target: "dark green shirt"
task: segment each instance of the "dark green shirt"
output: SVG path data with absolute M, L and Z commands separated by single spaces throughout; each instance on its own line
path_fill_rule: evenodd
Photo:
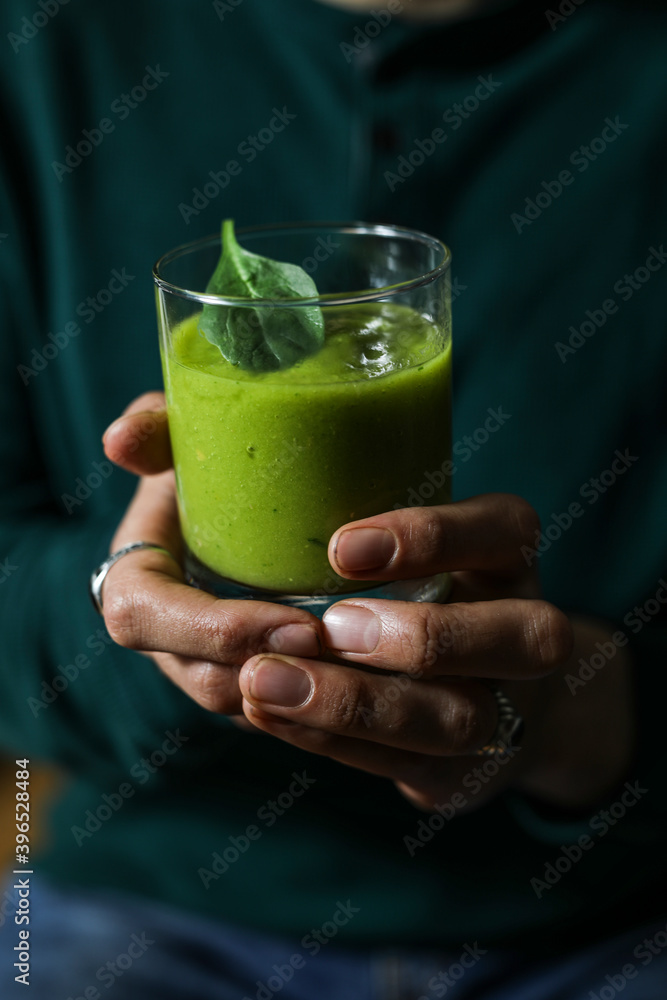
M 0 214 L 1 347 L 0 576 L 0 737 L 11 755 L 57 761 L 69 775 L 38 870 L 66 883 L 117 887 L 205 915 L 302 937 L 348 900 L 360 910 L 339 933 L 340 942 L 560 946 L 566 939 L 607 933 L 654 912 L 665 877 L 665 531 L 665 297 L 667 209 L 664 179 L 667 21 L 664 12 L 590 0 L 554 24 L 532 0 L 467 24 L 417 26 L 336 10 L 308 0 L 249 0 L 215 4 L 186 0 L 78 0 L 42 17 L 34 3 L 6 0 L 2 8 Z M 547 598 L 566 610 L 603 618 L 627 636 L 637 658 L 639 749 L 627 781 L 638 785 L 632 805 L 618 806 L 623 789 L 582 817 L 550 813 L 513 793 L 452 819 L 418 813 L 387 782 L 261 736 L 250 736 L 197 706 L 143 657 L 112 645 L 86 596 L 87 575 L 103 557 L 135 485 L 132 477 L 105 462 L 100 441 L 104 428 L 134 396 L 161 383 L 150 265 L 168 248 L 216 231 L 227 215 L 242 225 L 311 219 L 384 221 L 423 229 L 447 241 L 454 253 L 454 496 L 502 490 L 526 496 L 543 518 L 538 562 Z M 612 656 L 609 649 L 573 676 L 572 700 Z M 575 863 L 563 852 L 585 835 L 592 844 Z M 472 802 L 478 776 L 460 790 Z

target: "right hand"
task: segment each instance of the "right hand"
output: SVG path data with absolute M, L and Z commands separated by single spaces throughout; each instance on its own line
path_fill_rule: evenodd
M 111 638 L 121 646 L 145 652 L 175 684 L 205 709 L 226 715 L 242 717 L 242 699 L 237 682 L 243 662 L 256 653 L 273 651 L 296 656 L 315 657 L 320 654 L 320 620 L 303 610 L 259 601 L 221 600 L 185 584 L 180 564 L 158 552 L 143 550 L 125 555 L 111 568 L 103 586 L 102 598 L 105 623 Z M 103 440 L 105 453 L 112 462 L 141 477 L 137 490 L 111 542 L 111 552 L 140 539 L 168 549 L 180 563 L 184 547 L 179 523 L 164 393 L 152 392 L 138 397 L 106 431 Z

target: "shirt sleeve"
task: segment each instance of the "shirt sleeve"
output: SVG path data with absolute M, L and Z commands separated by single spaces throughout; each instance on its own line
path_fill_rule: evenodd
M 127 770 L 145 750 L 159 745 L 168 729 L 181 725 L 206 731 L 229 728 L 228 720 L 205 712 L 167 679 L 148 658 L 113 644 L 87 594 L 89 574 L 108 554 L 110 540 L 123 513 L 123 505 L 105 509 L 88 502 L 69 514 L 55 486 L 54 457 L 48 450 L 49 435 L 40 412 L 41 396 L 48 382 L 44 372 L 32 378 L 27 370 L 38 364 L 28 344 L 42 342 L 42 360 L 48 363 L 47 330 L 40 327 L 40 288 L 48 289 L 49 276 L 40 265 L 39 235 L 34 224 L 35 205 L 29 199 L 30 164 L 21 160 L 20 135 L 15 131 L 18 146 L 3 142 L 6 159 L 0 166 L 0 636 L 0 746 L 17 756 L 49 760 L 77 773 Z M 0 101 L 0 125 L 6 125 L 6 111 Z M 134 486 L 127 476 L 127 500 Z M 11 129 L 3 127 L 3 137 L 11 136 Z

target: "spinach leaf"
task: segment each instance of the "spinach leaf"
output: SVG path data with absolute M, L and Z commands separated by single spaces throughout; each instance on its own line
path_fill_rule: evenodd
M 276 306 L 240 307 L 207 305 L 203 309 L 200 321 L 200 328 L 208 340 L 219 348 L 226 360 L 245 369 L 260 372 L 289 367 L 318 350 L 324 342 L 324 320 L 320 306 L 296 307 L 291 308 Z M 270 299 L 276 302 L 297 298 L 312 298 L 318 295 L 317 287 L 310 276 L 297 265 L 275 261 L 244 250 L 236 241 L 233 220 L 227 219 L 222 224 L 222 254 L 206 289 L 206 293 L 249 299 Z

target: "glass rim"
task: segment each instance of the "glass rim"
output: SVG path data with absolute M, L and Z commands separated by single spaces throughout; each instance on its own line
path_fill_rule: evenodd
M 444 274 L 450 266 L 452 257 L 450 249 L 442 241 L 422 231 L 400 226 L 354 222 L 330 222 L 311 221 L 243 227 L 236 232 L 238 237 L 260 233 L 276 233 L 326 229 L 340 234 L 408 237 L 438 251 L 442 256 L 436 267 L 414 278 L 388 286 L 351 292 L 328 293 L 314 297 L 279 299 L 222 296 L 183 288 L 164 278 L 161 272 L 164 267 L 176 259 L 196 250 L 222 242 L 221 234 L 210 235 L 180 245 L 160 257 L 152 267 L 153 281 L 161 290 L 185 299 L 205 304 L 251 308 L 265 306 L 275 308 L 289 308 L 319 305 L 334 306 L 376 301 L 407 292 L 431 283 Z

